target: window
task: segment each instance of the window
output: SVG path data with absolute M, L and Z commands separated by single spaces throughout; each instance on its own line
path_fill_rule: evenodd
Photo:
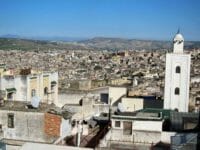
M 196 97 L 195 101 L 197 102 L 194 104 L 199 105 L 200 105 L 200 97 Z
M 46 86 L 44 89 L 44 94 L 47 95 L 48 93 L 48 88 Z
M 7 96 L 8 101 L 9 100 L 13 100 L 13 93 L 8 93 Z
M 175 112 L 179 112 L 179 109 L 177 108 L 174 109 Z
M 51 91 L 54 91 L 55 87 L 57 83 L 56 81 L 51 81 Z
M 8 128 L 14 128 L 14 114 L 10 113 L 8 115 Z
M 52 85 L 51 86 L 51 90 L 54 91 L 54 87 L 56 86 Z
M 33 89 L 31 91 L 31 95 L 33 98 L 36 94 L 36 91 L 37 90 Z
M 115 127 L 120 127 L 121 126 L 121 122 L 119 121 L 115 121 Z
M 175 95 L 179 95 L 180 93 L 180 89 L 177 87 L 176 86 L 174 93 Z
M 126 135 L 132 135 L 132 122 L 128 122 L 126 121 L 124 122 L 123 123 L 123 134 Z
M 2 125 L 1 123 L 0 126 L 0 133 L 3 132 Z
M 196 100 L 196 105 L 200 105 L 200 100 Z
M 176 69 L 176 73 L 181 73 L 181 69 L 180 66 L 177 66 Z
M 77 126 L 76 125 L 76 120 L 72 120 L 71 125 L 73 127 Z

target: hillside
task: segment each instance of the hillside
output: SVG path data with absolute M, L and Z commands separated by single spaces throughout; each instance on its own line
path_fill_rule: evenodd
M 103 50 L 101 49 L 110 50 L 116 50 L 135 49 L 140 50 L 144 49 L 149 50 L 156 50 L 171 49 L 172 47 L 172 42 L 166 41 L 143 40 L 132 39 L 112 38 L 105 38 L 99 37 L 97 38 L 96 38 L 85 40 L 74 42 L 58 42 L 54 41 L 54 42 L 50 41 L 38 40 L 33 40 L 14 38 L 0 38 L 0 50 L 39 50 L 37 49 L 44 50 L 76 50 L 80 49 L 83 50 L 88 49 Z M 200 48 L 200 42 L 198 41 L 196 42 L 192 41 L 186 41 L 185 44 L 185 49 L 187 49 Z
M 145 40 L 130 39 L 112 38 L 106 38 L 98 37 L 100 38 L 95 38 L 87 40 L 82 41 L 78 42 L 85 45 L 86 46 L 101 49 L 117 50 L 122 49 L 135 49 L 142 50 L 140 49 L 152 50 L 167 49 L 171 49 L 172 47 L 172 42 L 166 41 Z M 185 44 L 185 49 L 187 49 L 200 48 L 200 42 L 186 41 Z
M 83 49 L 81 50 L 88 49 L 84 46 L 82 46 L 77 44 L 62 42 L 54 42 L 38 40 L 19 39 L 15 38 L 0 38 L 0 50 L 39 50 L 37 49 L 44 50 L 55 50 L 53 49 L 60 50 L 72 50 Z

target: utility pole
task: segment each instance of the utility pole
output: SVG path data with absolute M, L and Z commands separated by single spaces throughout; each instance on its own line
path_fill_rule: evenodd
M 111 120 L 111 110 L 112 98 L 110 98 L 109 101 L 109 123 Z
M 198 115 L 199 116 L 198 119 L 197 134 L 197 141 L 196 148 L 197 150 L 200 149 L 200 110 Z

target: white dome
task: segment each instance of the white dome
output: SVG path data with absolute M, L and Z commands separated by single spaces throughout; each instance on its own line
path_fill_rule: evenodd
M 182 35 L 183 34 L 177 33 L 174 38 L 174 41 L 178 41 L 176 40 L 180 41 L 183 40 L 184 42 L 184 39 Z

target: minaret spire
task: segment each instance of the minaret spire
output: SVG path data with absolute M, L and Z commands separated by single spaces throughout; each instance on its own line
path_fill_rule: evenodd
M 176 53 L 183 53 L 184 41 L 184 39 L 181 33 L 180 32 L 180 28 L 178 28 L 178 30 L 173 40 L 173 52 Z
M 180 27 L 178 27 L 177 35 L 178 34 L 180 34 Z

